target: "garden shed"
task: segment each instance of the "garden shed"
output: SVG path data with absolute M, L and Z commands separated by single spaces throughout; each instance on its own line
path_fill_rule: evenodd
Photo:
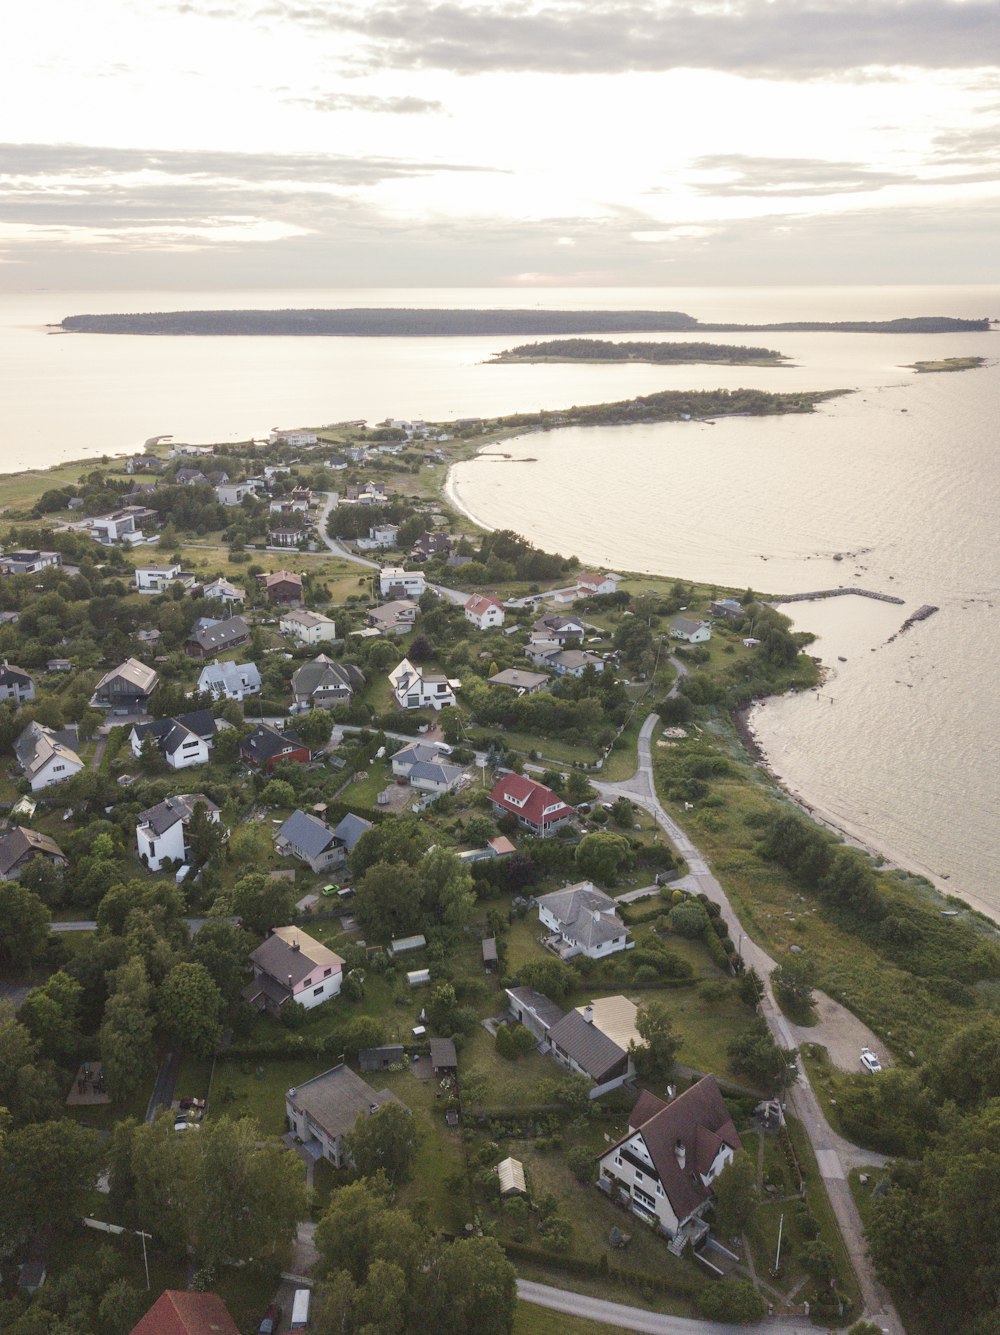
M 505 1198 L 515 1195 L 526 1195 L 527 1193 L 523 1164 L 519 1160 L 509 1157 L 497 1164 L 496 1171 L 499 1177 L 500 1195 Z

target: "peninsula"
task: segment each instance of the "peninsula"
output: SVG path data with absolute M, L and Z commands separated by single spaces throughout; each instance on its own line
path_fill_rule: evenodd
M 568 362 L 609 363 L 632 362 L 676 365 L 702 363 L 764 366 L 785 364 L 788 360 L 783 354 L 767 348 L 697 342 L 666 343 L 656 342 L 612 342 L 607 340 L 574 338 L 521 345 L 498 352 L 489 359 L 489 364 Z
M 932 316 L 883 321 L 791 322 L 762 325 L 730 323 L 702 323 L 688 314 L 672 311 L 610 311 L 474 310 L 398 308 L 345 308 L 329 309 L 187 311 L 72 315 L 53 328 L 62 332 L 189 336 L 284 336 L 439 337 L 664 332 L 786 332 L 945 333 L 990 330 L 989 319 L 974 320 Z
M 542 430 L 573 425 L 612 425 L 666 421 L 703 420 L 727 416 L 754 416 L 812 412 L 819 402 L 851 392 L 847 390 L 776 392 L 740 388 L 699 391 L 665 391 L 615 402 L 571 407 L 563 410 L 507 415 L 491 420 L 492 429 Z
M 980 367 L 985 364 L 986 358 L 979 356 L 970 356 L 966 357 L 954 357 L 937 360 L 918 360 L 903 369 L 911 369 L 919 373 L 937 373 L 963 371 Z

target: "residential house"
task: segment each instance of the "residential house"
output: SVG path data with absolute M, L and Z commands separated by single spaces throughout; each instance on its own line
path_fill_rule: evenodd
M 334 620 L 320 613 L 298 607 L 282 614 L 279 623 L 279 629 L 283 633 L 291 636 L 300 643 L 311 645 L 334 641 L 336 637 L 336 624 Z
M 236 604 L 244 602 L 246 596 L 243 590 L 224 578 L 220 577 L 201 588 L 201 597 L 222 601 L 231 604 Z
M 348 812 L 334 828 L 334 836 L 342 851 L 341 863 L 346 862 L 347 858 L 363 835 L 373 828 L 373 823 L 353 813 Z
M 669 1103 L 643 1090 L 630 1115 L 627 1133 L 601 1156 L 599 1186 L 646 1221 L 654 1224 L 675 1242 L 671 1249 L 680 1252 L 689 1238 L 696 1244 L 709 1232 L 703 1216 L 713 1197 L 712 1184 L 743 1146 L 714 1076 L 707 1075 Z
M 188 829 L 196 808 L 202 806 L 209 821 L 218 825 L 220 818 L 220 809 L 202 793 L 176 795 L 166 799 L 155 806 L 140 813 L 136 829 L 138 857 L 151 871 L 159 871 L 166 859 L 178 864 L 187 864 L 189 852 Z
M 227 482 L 216 485 L 215 490 L 216 497 L 219 503 L 225 506 L 235 506 L 240 504 L 246 496 L 255 494 L 255 486 L 247 481 L 237 483 Z
M 459 684 L 440 674 L 424 672 L 404 658 L 388 676 L 397 705 L 403 709 L 432 708 L 436 711 L 455 704 L 454 690 Z
M 370 481 L 360 485 L 349 484 L 345 495 L 339 504 L 355 504 L 364 506 L 383 505 L 388 499 L 387 491 L 384 484 Z
M 300 707 L 327 707 L 349 703 L 355 691 L 363 689 L 366 679 L 360 669 L 353 665 L 337 663 L 323 654 L 295 670 L 291 680 L 294 702 Z
M 490 801 L 495 815 L 514 815 L 519 824 L 540 837 L 546 837 L 554 833 L 558 828 L 576 817 L 577 812 L 548 787 L 526 776 L 510 773 L 502 776 L 490 793 Z
M 505 988 L 511 1018 L 525 1027 L 538 1039 L 540 1048 L 573 1072 L 583 1075 L 591 1082 L 589 1097 L 594 1098 L 619 1086 L 635 1074 L 628 1047 L 604 1031 L 596 1021 L 593 1006 L 566 1013 L 548 997 L 528 987 Z
M 278 497 L 269 502 L 269 512 L 273 515 L 289 516 L 294 515 L 302 516 L 308 512 L 311 497 L 311 493 L 307 491 L 303 493 L 292 493 L 291 495 Z
M 315 816 L 297 808 L 280 827 L 275 837 L 276 848 L 279 853 L 293 856 L 306 863 L 317 874 L 344 862 L 343 845 L 338 841 L 334 829 Z
M 33 721 L 18 737 L 14 744 L 15 754 L 33 793 L 69 779 L 85 768 L 75 748 L 79 743 L 75 730 L 55 731 Z
M 505 617 L 503 606 L 496 598 L 486 595 L 472 595 L 465 604 L 464 611 L 465 618 L 479 630 L 488 630 L 498 628 L 503 625 Z
M 456 544 L 456 540 L 448 535 L 434 532 L 425 532 L 414 544 L 410 553 L 411 561 L 420 563 L 438 556 L 448 556 Z
M 668 624 L 670 637 L 684 641 L 690 644 L 697 644 L 706 642 L 711 639 L 711 627 L 708 621 L 696 621 L 686 617 L 676 616 L 671 618 Z
M 210 693 L 214 698 L 241 701 L 251 696 L 260 694 L 262 687 L 260 672 L 255 664 L 224 661 L 205 665 L 198 678 L 198 692 Z
M 130 545 L 145 541 L 137 519 L 136 511 L 142 508 L 130 506 L 107 515 L 94 517 L 85 521 L 85 526 L 90 532 L 92 537 L 102 545 L 108 546 L 124 543 Z
M 159 594 L 175 583 L 179 583 L 184 589 L 192 589 L 195 583 L 195 576 L 182 571 L 180 565 L 176 563 L 168 564 L 140 565 L 135 568 L 135 586 L 140 593 Z
M 596 959 L 634 946 L 627 929 L 618 916 L 616 901 L 586 881 L 540 897 L 537 902 L 540 922 L 554 934 L 552 945 L 564 960 L 580 954 Z
M 214 1293 L 173 1290 L 166 1290 L 149 1310 L 131 1330 L 129 1335 L 240 1335 L 239 1329 L 221 1298 Z
M 422 571 L 407 571 L 397 566 L 387 566 L 382 568 L 379 575 L 380 593 L 383 598 L 391 596 L 396 598 L 409 597 L 419 598 L 426 590 L 426 581 Z
M 397 546 L 398 526 L 393 524 L 380 524 L 369 528 L 367 539 L 359 538 L 355 544 L 359 550 L 391 549 Z
M 291 732 L 282 732 L 268 725 L 261 724 L 240 744 L 240 757 L 246 763 L 256 768 L 262 767 L 268 772 L 282 762 L 307 763 L 311 760 L 311 751 Z
M 573 641 L 582 644 L 585 632 L 584 622 L 577 618 L 553 614 L 536 619 L 531 628 L 531 639 L 557 642 L 563 646 Z
M 343 980 L 343 958 L 296 926 L 274 927 L 265 941 L 250 954 L 254 979 L 243 990 L 243 998 L 258 1010 L 277 1015 L 288 1001 L 294 1001 L 309 1010 L 339 995 Z
M 272 605 L 297 606 L 303 601 L 301 576 L 287 571 L 280 571 L 269 574 L 257 575 L 258 582 L 262 585 L 266 601 Z
M 308 536 L 307 531 L 298 525 L 293 527 L 281 527 L 268 530 L 267 541 L 269 547 L 286 548 L 297 548 Z
M 4 575 L 27 574 L 35 574 L 50 566 L 60 566 L 62 562 L 61 554 L 57 552 L 32 549 L 14 551 L 5 555 L 0 562 L 0 570 Z
M 151 737 L 169 767 L 176 769 L 186 768 L 208 763 L 217 728 L 210 710 L 203 709 L 172 718 L 162 718 L 153 722 L 134 725 L 129 736 L 130 747 L 136 759 L 141 758 L 144 742 Z
M 338 455 L 333 455 L 325 463 L 325 467 L 332 471 L 342 471 L 347 469 L 350 461 L 344 456 Z
M 188 468 L 179 468 L 174 475 L 174 482 L 179 485 L 195 485 L 208 484 L 209 480 L 207 476 L 201 470 Z
M 601 657 L 586 650 L 578 649 L 564 649 L 542 660 L 558 676 L 569 675 L 580 678 L 589 667 L 596 672 L 604 672 L 605 662 Z
M 404 633 L 413 628 L 419 610 L 416 602 L 411 599 L 405 598 L 388 602 L 379 607 L 370 610 L 367 614 L 368 625 L 383 634 Z
M 184 645 L 184 651 L 189 657 L 200 660 L 211 658 L 233 649 L 242 647 L 250 642 L 251 636 L 250 625 L 240 616 L 235 616 L 224 620 L 211 622 L 194 629 Z
M 155 455 L 141 455 L 128 458 L 125 463 L 124 470 L 130 476 L 138 472 L 151 471 L 158 471 L 162 466 L 161 462 Z
M 273 428 L 268 439 L 270 444 L 284 444 L 296 448 L 315 446 L 318 442 L 318 437 L 314 432 L 302 429 L 284 430 Z
M 579 591 L 583 594 L 605 595 L 617 593 L 622 577 L 614 573 L 581 572 L 576 579 L 576 584 Z
M 153 647 L 157 646 L 162 638 L 160 630 L 154 627 L 141 629 L 135 633 L 135 638 L 141 645 Z
M 339 1168 L 352 1166 L 344 1141 L 354 1129 L 359 1117 L 372 1114 L 387 1103 L 393 1103 L 406 1107 L 388 1088 L 378 1091 L 342 1063 L 336 1067 L 288 1091 L 286 1097 L 286 1118 L 289 1129 L 302 1144 L 306 1153 L 313 1159 L 324 1158 Z
M 510 688 L 519 696 L 534 694 L 545 688 L 549 680 L 547 674 L 514 669 L 504 669 L 488 679 L 490 685 Z
M 33 680 L 25 670 L 10 664 L 5 658 L 0 666 L 0 701 L 4 701 L 19 705 L 35 698 L 35 690 Z
M 68 862 L 60 847 L 51 837 L 22 826 L 16 826 L 0 832 L 0 881 L 17 880 L 27 865 L 39 857 L 46 859 L 53 866 L 64 867 Z
M 710 601 L 709 609 L 712 614 L 732 621 L 741 620 L 746 616 L 746 611 L 738 600 L 731 598 Z
M 129 658 L 121 664 L 104 675 L 97 684 L 90 702 L 93 707 L 113 707 L 119 712 L 142 712 L 159 681 L 156 671 L 134 658 Z
M 406 779 L 411 787 L 427 792 L 442 793 L 453 791 L 462 783 L 466 773 L 462 767 L 445 763 L 442 753 L 435 746 L 417 742 L 404 747 L 392 756 L 393 773 Z

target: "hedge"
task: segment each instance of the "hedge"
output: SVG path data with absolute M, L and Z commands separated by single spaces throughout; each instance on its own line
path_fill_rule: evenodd
M 592 1279 L 599 1276 L 632 1289 L 647 1286 L 654 1291 L 666 1296 L 678 1296 L 693 1301 L 705 1286 L 695 1276 L 679 1272 L 675 1273 L 651 1274 L 624 1270 L 609 1262 L 606 1268 L 597 1266 L 593 1261 L 554 1253 L 520 1243 L 499 1240 L 509 1259 L 522 1261 Z

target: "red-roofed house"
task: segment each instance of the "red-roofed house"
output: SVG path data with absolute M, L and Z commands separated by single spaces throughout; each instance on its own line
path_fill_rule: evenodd
M 129 1335 L 240 1335 L 239 1330 L 221 1298 L 217 1294 L 166 1290 L 149 1310 L 132 1329 Z
M 511 814 L 516 817 L 520 825 L 537 835 L 545 837 L 576 816 L 577 812 L 548 787 L 525 776 L 512 773 L 502 776 L 489 795 L 495 815 Z
M 464 610 L 466 619 L 480 630 L 487 630 L 497 628 L 503 625 L 505 616 L 502 604 L 494 597 L 486 595 L 472 595 L 466 602 Z
M 706 1076 L 669 1104 L 647 1091 L 642 1092 L 630 1116 L 628 1132 L 601 1157 L 599 1187 L 624 1202 L 642 1218 L 654 1221 L 673 1241 L 670 1248 L 679 1255 L 688 1239 L 698 1242 L 709 1230 L 702 1217 L 713 1195 L 710 1185 L 743 1145 L 713 1076 Z

